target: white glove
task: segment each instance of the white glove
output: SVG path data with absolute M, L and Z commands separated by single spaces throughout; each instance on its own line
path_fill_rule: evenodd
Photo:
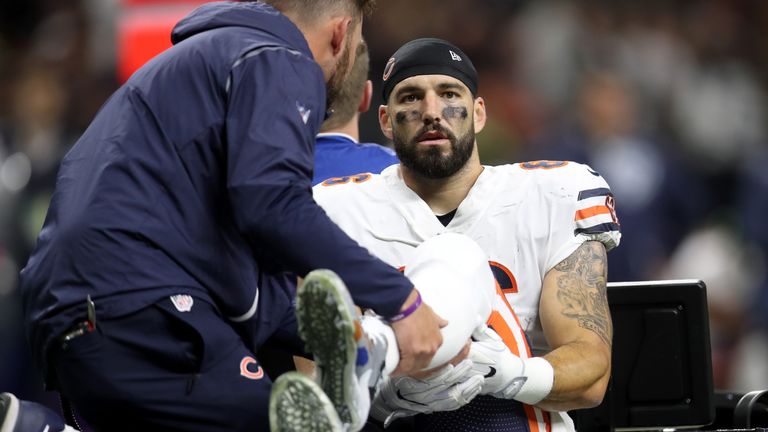
M 484 325 L 473 333 L 473 338 L 468 358 L 472 360 L 474 371 L 482 374 L 485 378 L 480 394 L 493 396 L 504 399 L 513 399 L 526 381 L 527 377 L 523 376 L 524 368 L 523 360 L 511 352 L 498 334 L 490 328 Z
M 484 380 L 481 373 L 473 370 L 472 360 L 466 359 L 455 366 L 447 365 L 426 379 L 417 379 L 405 376 L 392 378 L 388 377 L 382 379 L 378 394 L 373 403 L 371 414 L 376 420 L 383 421 L 386 428 L 394 419 L 419 414 L 427 414 L 438 411 L 448 411 L 455 410 L 470 402 L 480 391 Z

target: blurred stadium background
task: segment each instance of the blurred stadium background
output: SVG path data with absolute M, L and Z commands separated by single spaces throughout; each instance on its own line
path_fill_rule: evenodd
M 416 37 L 435 36 L 453 41 L 471 56 L 480 73 L 480 94 L 486 98 L 491 120 L 479 137 L 483 162 L 493 164 L 535 159 L 570 159 L 588 163 L 607 179 L 615 193 L 624 235 L 621 247 L 609 255 L 609 281 L 685 278 L 703 279 L 708 286 L 715 389 L 742 393 L 768 387 L 768 140 L 768 2 L 761 0 L 561 0 L 381 0 L 379 9 L 363 28 L 371 53 L 373 78 L 376 88 L 387 57 L 404 42 Z M 169 26 L 202 1 L 178 0 L 5 0 L 0 5 L 0 390 L 54 404 L 54 395 L 43 391 L 37 373 L 31 369 L 21 326 L 17 276 L 27 259 L 44 216 L 60 159 L 75 141 L 106 98 L 146 56 L 167 46 Z M 363 117 L 362 140 L 383 143 L 374 111 Z

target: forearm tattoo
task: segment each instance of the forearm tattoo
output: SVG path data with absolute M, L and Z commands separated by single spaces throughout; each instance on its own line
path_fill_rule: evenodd
M 574 253 L 553 268 L 564 273 L 557 278 L 557 297 L 563 307 L 561 313 L 565 316 L 577 320 L 580 327 L 596 333 L 607 345 L 611 347 L 612 327 L 607 299 L 607 258 L 604 246 L 598 242 L 590 241 L 581 245 Z

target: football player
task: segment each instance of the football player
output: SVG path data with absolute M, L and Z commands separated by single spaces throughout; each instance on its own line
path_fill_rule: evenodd
M 469 357 L 473 362 L 472 374 L 481 369 L 485 376 L 480 395 L 461 408 L 448 411 L 435 405 L 434 392 L 422 391 L 424 398 L 402 397 L 415 384 L 412 378 L 383 378 L 372 414 L 382 420 L 406 414 L 423 413 L 414 419 L 418 430 L 489 430 L 572 431 L 575 427 L 565 411 L 597 406 L 603 398 L 610 375 L 612 329 L 606 293 L 607 251 L 619 244 L 620 230 L 609 185 L 587 165 L 566 161 L 537 161 L 498 166 L 481 165 L 475 136 L 487 122 L 485 102 L 478 94 L 478 75 L 468 56 L 448 41 L 430 38 L 407 42 L 389 60 L 383 74 L 383 105 L 378 109 L 382 132 L 393 141 L 401 164 L 387 168 L 380 175 L 362 174 L 329 179 L 314 188 L 315 199 L 344 231 L 382 260 L 406 271 L 420 244 L 447 233 L 461 233 L 481 246 L 501 293 L 488 319 L 489 329 L 474 330 Z M 445 342 L 455 338 L 448 326 L 442 330 Z M 478 283 L 462 287 L 470 292 L 481 289 Z M 449 384 L 444 379 L 432 384 L 445 390 Z M 451 323 L 458 319 L 456 314 L 441 314 Z M 464 297 L 452 298 L 448 291 L 444 300 L 461 302 Z M 451 357 L 438 351 L 436 362 Z M 526 336 L 514 334 L 519 324 Z

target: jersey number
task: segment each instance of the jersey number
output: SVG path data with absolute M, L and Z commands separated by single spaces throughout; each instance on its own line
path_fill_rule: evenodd
M 544 160 L 538 160 L 536 161 L 532 161 L 521 163 L 521 167 L 526 170 L 541 169 L 552 169 L 561 167 L 567 165 L 569 161 Z
M 494 261 L 488 261 L 494 277 L 500 288 L 504 294 L 518 293 L 518 285 L 514 276 L 510 270 L 502 264 Z
M 351 182 L 356 183 L 362 183 L 370 179 L 372 175 L 369 173 L 361 173 L 353 175 L 340 177 L 334 177 L 327 179 L 321 183 L 323 187 L 324 186 L 332 186 L 344 184 Z

